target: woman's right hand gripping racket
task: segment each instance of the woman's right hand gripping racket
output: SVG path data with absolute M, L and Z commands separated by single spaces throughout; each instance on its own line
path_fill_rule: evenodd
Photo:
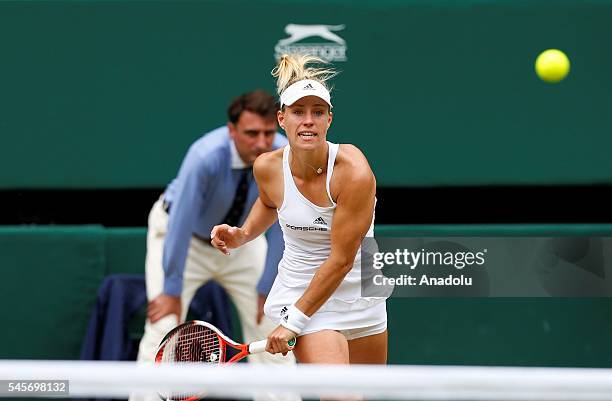
M 217 328 L 213 325 L 203 321 L 194 320 L 182 324 L 173 329 L 162 339 L 155 359 L 156 363 L 172 363 L 195 362 L 217 365 L 237 362 L 250 354 L 265 352 L 267 340 L 256 341 L 249 344 L 240 344 L 227 337 Z M 159 394 L 164 399 L 169 400 L 194 401 L 202 398 L 205 394 L 189 395 Z M 287 344 L 292 348 L 297 340 L 293 339 Z

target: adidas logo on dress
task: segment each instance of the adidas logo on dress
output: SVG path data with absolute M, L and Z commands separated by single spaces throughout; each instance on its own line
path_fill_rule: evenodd
M 313 224 L 318 224 L 327 225 L 327 223 L 320 217 L 318 217 L 318 218 L 314 220 Z

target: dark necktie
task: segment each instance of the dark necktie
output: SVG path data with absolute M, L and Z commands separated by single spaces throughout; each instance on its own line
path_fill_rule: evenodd
M 222 221 L 230 226 L 237 226 L 245 208 L 249 186 L 249 181 L 248 177 L 252 169 L 251 167 L 242 169 L 240 178 L 231 207 Z

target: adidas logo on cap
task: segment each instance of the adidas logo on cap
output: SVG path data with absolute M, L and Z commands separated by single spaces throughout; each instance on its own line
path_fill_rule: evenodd
M 303 90 L 315 90 L 315 88 L 311 85 L 313 84 L 309 83 L 307 85 L 303 87 Z
M 318 217 L 318 218 L 314 220 L 313 224 L 318 224 L 327 225 L 327 223 L 320 217 Z

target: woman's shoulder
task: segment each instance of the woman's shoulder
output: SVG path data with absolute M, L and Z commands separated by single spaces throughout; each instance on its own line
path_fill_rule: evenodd
M 282 148 L 277 149 L 264 153 L 257 157 L 255 161 L 256 168 L 258 164 L 262 166 L 266 166 L 271 163 L 273 164 L 278 162 L 278 160 L 282 162 L 284 147 L 280 147 Z
M 282 164 L 283 154 L 283 147 L 275 150 L 262 154 L 258 156 L 254 163 L 254 173 L 258 176 L 265 176 L 275 171 L 278 171 L 279 164 Z
M 373 184 L 375 185 L 375 177 L 363 152 L 357 147 L 351 144 L 340 144 L 336 158 L 336 162 L 334 168 L 334 175 L 338 177 L 340 182 L 348 186 L 361 185 L 369 186 Z
M 336 157 L 336 161 L 337 167 L 343 168 L 346 167 L 349 169 L 357 171 L 371 171 L 369 164 L 363 152 L 356 146 L 352 144 L 339 144 L 338 153 Z

